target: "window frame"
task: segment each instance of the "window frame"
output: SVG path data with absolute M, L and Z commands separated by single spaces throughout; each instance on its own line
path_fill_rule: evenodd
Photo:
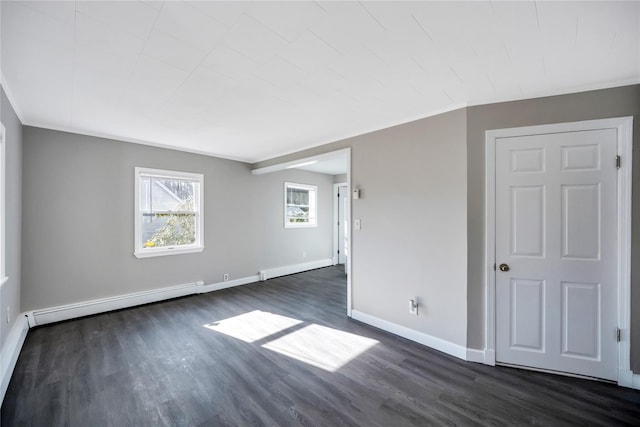
M 314 228 L 318 227 L 318 187 L 315 185 L 303 184 L 291 182 L 284 182 L 284 195 L 283 204 L 284 208 L 283 212 L 284 216 L 284 228 Z M 309 212 L 313 207 L 314 215 L 309 214 L 309 222 L 289 222 L 288 219 L 287 208 L 288 210 L 287 201 L 287 189 L 292 188 L 306 190 L 313 193 L 313 204 L 311 201 L 311 195 L 310 193 Z
M 204 249 L 204 202 L 204 175 L 199 173 L 165 170 L 140 167 L 135 167 L 134 216 L 135 214 L 134 229 L 134 254 L 137 258 L 141 258 L 202 252 Z M 186 245 L 166 246 L 155 248 L 145 248 L 142 236 L 142 213 L 140 203 L 141 180 L 143 177 L 162 178 L 194 181 L 197 185 L 194 194 L 195 228 L 195 243 Z

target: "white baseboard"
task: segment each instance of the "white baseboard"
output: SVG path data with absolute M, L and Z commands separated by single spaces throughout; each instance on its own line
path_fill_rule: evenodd
M 383 330 L 427 346 L 445 353 L 454 356 L 463 360 L 467 360 L 467 347 L 453 343 L 391 322 L 360 312 L 356 310 L 352 310 L 352 318 Z
M 495 366 L 495 350 L 486 350 L 488 349 L 483 350 L 470 348 L 467 348 L 467 355 L 466 360 L 471 362 L 480 363 L 492 366 Z
M 475 349 L 469 348 L 467 348 L 466 359 L 468 361 L 478 363 L 484 363 L 485 359 L 485 355 L 484 350 Z
M 202 286 L 202 282 L 193 282 L 185 284 L 122 295 L 86 301 L 65 305 L 32 311 L 27 313 L 29 324 L 31 327 L 106 312 L 135 306 L 193 294 L 197 293 L 197 288 Z
M 8 335 L 4 345 L 0 354 L 0 373 L 1 377 L 0 392 L 0 402 L 2 402 L 9 384 L 10 380 L 29 328 L 29 324 L 25 314 L 20 314 L 17 318 L 11 330 Z
M 640 374 L 635 374 L 630 370 L 624 370 L 620 369 L 619 374 L 618 385 L 621 386 L 640 390 Z
M 260 270 L 259 277 L 261 281 L 282 276 L 298 273 L 310 270 L 334 265 L 331 258 L 330 258 L 303 263 L 286 266 Z
M 243 285 L 253 283 L 260 281 L 260 276 L 256 275 L 243 278 L 221 282 L 216 283 L 207 285 L 198 286 L 198 293 L 205 293 L 220 290 Z

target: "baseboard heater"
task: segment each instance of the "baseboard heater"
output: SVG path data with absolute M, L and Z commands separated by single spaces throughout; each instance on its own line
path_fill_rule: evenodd
M 260 270 L 259 275 L 260 281 L 265 281 L 269 279 L 302 272 L 319 268 L 321 268 L 333 265 L 333 260 L 330 258 L 315 261 L 286 266 Z
M 30 327 L 101 313 L 165 300 L 189 295 L 197 293 L 198 288 L 203 286 L 203 282 L 193 282 L 180 285 L 116 296 L 86 301 L 44 309 L 36 310 L 26 313 Z

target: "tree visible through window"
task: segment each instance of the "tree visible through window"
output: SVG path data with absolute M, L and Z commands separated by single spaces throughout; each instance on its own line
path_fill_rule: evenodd
M 202 181 L 202 175 L 176 172 L 136 168 L 137 181 L 136 234 L 136 256 L 149 256 L 198 251 L 202 249 L 201 197 Z
M 317 187 L 312 185 L 298 184 L 285 182 L 285 204 L 284 208 L 285 228 L 304 227 L 313 227 L 317 226 Z

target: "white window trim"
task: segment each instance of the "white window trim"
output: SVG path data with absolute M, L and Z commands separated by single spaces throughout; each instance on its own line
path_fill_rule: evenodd
M 204 223 L 203 219 L 204 215 L 203 199 L 204 189 L 204 174 L 155 169 L 139 167 L 135 167 L 135 190 L 134 213 L 135 217 L 134 228 L 134 254 L 137 258 L 141 258 L 202 252 L 204 249 Z M 140 179 L 141 175 L 151 175 L 155 177 L 161 177 L 192 180 L 199 182 L 199 189 L 195 195 L 197 208 L 196 213 L 196 242 L 191 245 L 182 245 L 173 247 L 151 248 L 144 248 L 140 237 L 140 233 L 142 228 L 140 210 Z
M 0 123 L 0 287 L 9 280 L 6 274 L 6 193 L 6 148 L 5 129 L 2 123 Z
M 314 228 L 318 227 L 318 187 L 314 185 L 302 184 L 291 182 L 284 182 L 283 214 L 284 216 L 283 220 L 285 228 Z M 290 187 L 313 191 L 314 198 L 315 214 L 313 218 L 313 222 L 303 223 L 292 223 L 287 221 L 287 188 Z

